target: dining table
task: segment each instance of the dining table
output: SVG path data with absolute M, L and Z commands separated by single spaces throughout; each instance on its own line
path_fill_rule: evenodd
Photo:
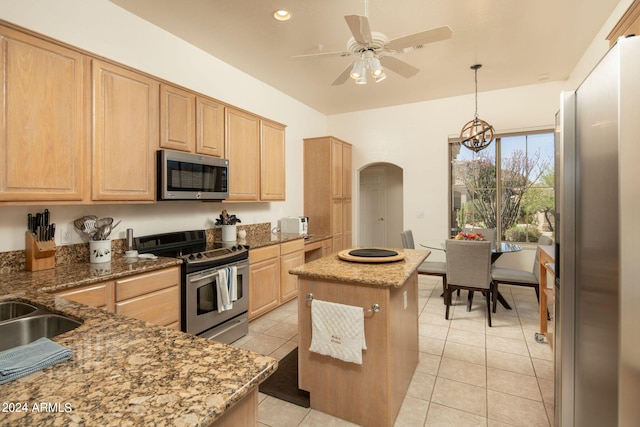
M 516 243 L 504 242 L 496 242 L 491 249 L 491 261 L 492 265 L 501 255 L 508 253 L 514 253 L 522 250 L 522 246 Z M 418 244 L 422 247 L 435 250 L 445 251 L 445 241 L 439 240 L 427 240 Z M 511 310 L 512 308 L 500 292 L 498 291 L 497 299 L 505 309 Z M 469 291 L 467 303 L 467 311 L 470 311 L 473 298 L 473 291 Z

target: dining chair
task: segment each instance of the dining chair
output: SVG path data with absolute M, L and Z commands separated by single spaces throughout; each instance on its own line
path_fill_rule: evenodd
M 449 311 L 453 291 L 463 289 L 470 291 L 480 291 L 484 295 L 486 300 L 488 324 L 491 328 L 491 305 L 492 295 L 495 291 L 491 277 L 491 243 L 488 241 L 475 241 L 453 240 L 451 239 L 446 241 L 445 246 L 447 254 L 446 262 L 447 282 L 447 286 L 445 290 L 445 301 L 446 307 L 445 318 L 449 320 Z
M 494 228 L 485 229 L 487 228 L 474 228 L 472 229 L 467 229 L 464 231 L 468 232 L 479 233 L 483 235 L 483 239 L 491 242 L 491 250 L 495 250 L 497 246 L 497 230 Z
M 447 284 L 446 267 L 446 262 L 430 261 L 424 261 L 418 268 L 418 273 L 421 274 L 442 277 L 443 287 L 443 296 L 445 292 Z M 406 230 L 401 233 L 401 237 L 403 248 L 408 249 L 415 249 L 415 245 L 413 237 L 412 230 Z
M 539 286 L 539 259 L 537 248 L 536 249 L 532 271 L 517 269 L 492 267 L 491 275 L 495 288 L 493 312 L 496 313 L 496 301 L 499 284 L 506 284 L 511 285 L 533 287 L 535 291 L 538 302 L 540 293 Z M 538 241 L 538 245 L 550 245 L 553 241 L 549 236 L 541 236 Z

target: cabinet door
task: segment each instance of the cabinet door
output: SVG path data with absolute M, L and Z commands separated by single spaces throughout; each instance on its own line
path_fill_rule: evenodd
M 160 87 L 160 147 L 165 148 L 190 152 L 194 152 L 195 146 L 195 98 L 195 94 L 169 85 L 162 84 Z
M 343 188 L 343 157 L 342 142 L 331 139 L 331 144 L 331 196 L 334 198 L 338 198 L 342 197 Z
M 345 198 L 352 198 L 352 147 L 347 144 L 343 144 L 342 149 L 342 196 Z
M 281 304 L 296 297 L 298 293 L 298 276 L 289 274 L 289 270 L 297 267 L 305 263 L 305 254 L 303 250 L 280 256 L 281 273 L 280 286 L 280 302 Z
M 100 61 L 94 59 L 93 64 L 94 123 L 93 142 L 93 171 L 92 200 L 103 201 L 155 201 L 155 153 L 158 147 L 159 111 L 159 84 L 155 80 L 121 67 Z
M 273 309 L 279 305 L 280 281 L 280 268 L 279 257 L 269 260 L 250 265 L 250 298 L 249 302 L 250 306 L 248 315 L 250 320 Z
M 261 200 L 272 201 L 279 200 L 284 201 L 286 197 L 285 172 L 285 127 L 271 122 L 261 121 Z
M 342 235 L 343 240 L 342 243 L 344 249 L 352 247 L 352 199 L 343 199 L 342 204 L 342 224 L 343 222 Z
M 259 137 L 260 127 L 259 119 L 255 116 L 232 108 L 226 108 L 226 154 L 229 161 L 229 200 L 242 201 L 259 201 L 260 157 Z
M 81 54 L 6 28 L 0 27 L 0 126 L 0 201 L 82 201 L 84 194 L 85 154 L 85 123 L 84 80 L 86 60 Z
M 342 199 L 331 200 L 331 234 L 334 238 L 342 237 L 343 223 L 342 213 L 343 208 Z M 337 252 L 342 250 L 342 244 L 336 247 L 334 239 L 333 251 Z M 342 243 L 342 239 L 340 242 Z
M 224 117 L 225 111 L 224 106 L 210 99 L 198 96 L 196 100 L 196 130 L 196 153 L 224 158 Z

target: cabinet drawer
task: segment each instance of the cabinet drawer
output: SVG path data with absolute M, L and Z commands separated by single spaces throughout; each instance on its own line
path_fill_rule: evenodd
M 179 267 L 170 268 L 120 279 L 116 281 L 115 292 L 115 300 L 118 302 L 162 289 L 174 286 L 179 286 L 180 282 Z
M 251 249 L 249 252 L 249 258 L 250 264 L 273 258 L 278 257 L 280 253 L 280 245 L 273 245 L 265 247 L 256 249 Z
M 283 255 L 291 253 L 297 251 L 304 250 L 304 239 L 299 239 L 291 241 L 282 243 L 280 246 L 281 246 L 280 254 Z
M 95 307 L 106 307 L 108 299 L 107 290 L 109 286 L 112 286 L 113 282 L 102 282 L 102 283 L 84 286 L 60 292 L 54 294 L 55 296 L 90 306 Z
M 179 321 L 179 315 L 180 295 L 179 286 L 175 286 L 170 288 L 165 289 L 115 304 L 116 309 L 116 313 L 132 317 L 162 326 L 172 324 Z

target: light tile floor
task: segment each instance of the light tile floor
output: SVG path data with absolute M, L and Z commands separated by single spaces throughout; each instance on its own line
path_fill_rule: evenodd
M 451 309 L 450 320 L 445 320 L 440 278 L 419 275 L 419 308 L 420 360 L 394 426 L 450 426 L 454 427 L 475 426 L 497 427 L 506 426 L 551 426 L 553 418 L 553 355 L 548 344 L 536 342 L 534 337 L 539 325 L 539 311 L 533 288 L 501 286 L 500 290 L 514 310 L 505 310 L 501 305 L 492 317 L 493 327 L 487 327 L 484 299 L 476 294 L 471 312 L 465 310 L 466 292 L 462 292 L 460 298 Z M 293 300 L 250 323 L 248 335 L 233 344 L 281 359 L 297 346 L 297 301 Z M 314 410 L 300 407 L 260 393 L 259 402 L 259 422 L 261 427 L 310 426 L 355 426 L 353 424 Z

